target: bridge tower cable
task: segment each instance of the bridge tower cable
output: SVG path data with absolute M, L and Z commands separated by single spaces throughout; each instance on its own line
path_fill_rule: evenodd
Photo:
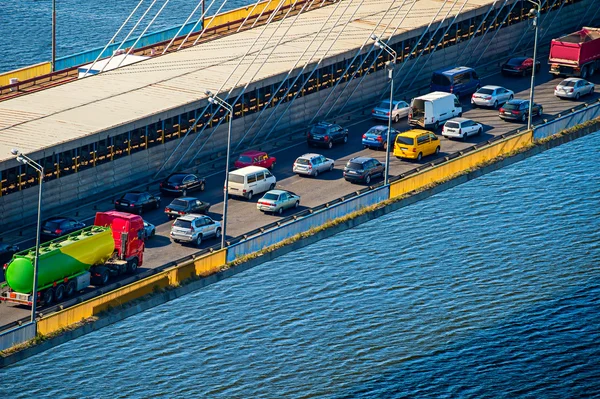
M 204 34 L 209 27 L 210 27 L 214 20 L 221 11 L 225 4 L 226 4 L 227 0 L 224 0 L 223 2 L 217 11 L 211 18 L 206 26 L 203 26 L 203 29 L 200 34 L 193 43 L 194 47 L 197 44 L 200 39 Z M 183 44 L 183 43 L 178 47 L 179 50 Z
M 109 59 L 109 61 L 103 65 L 103 66 L 99 72 L 99 74 L 103 72 L 106 66 L 110 64 L 110 62 L 114 57 L 116 54 L 126 42 L 145 17 L 147 14 L 152 8 L 157 1 L 158 0 L 153 0 L 149 7 L 146 10 L 130 31 L 119 45 L 117 49 L 113 53 Z
M 524 24 L 523 31 L 520 37 L 510 54 L 514 54 L 516 53 L 518 49 L 527 48 L 527 47 L 520 46 L 520 45 L 523 40 L 530 32 L 530 27 L 528 24 Z M 542 7 L 543 7 L 547 4 L 547 0 L 543 0 L 545 1 L 542 1 Z M 538 24 L 540 21 L 540 19 L 538 19 Z
M 331 89 L 329 93 L 312 117 L 308 124 L 311 125 L 319 115 L 320 112 L 339 86 L 343 79 L 362 51 L 365 45 L 371 41 L 370 37 L 375 34 L 380 25 L 387 14 L 393 7 L 389 7 L 382 15 L 376 25 L 360 47 L 356 52 L 355 56 L 349 61 L 347 66 L 336 83 Z M 383 30 L 385 33 L 400 11 L 404 6 L 407 0 L 403 0 L 401 5 L 397 9 L 395 14 L 389 21 L 387 25 Z M 335 99 L 333 105 L 337 102 L 344 90 Z M 416 3 L 416 0 L 413 0 L 410 8 Z M 405 13 L 404 17 L 405 19 L 411 9 Z M 371 47 L 369 53 L 370 54 L 374 47 Z
M 177 48 L 176 51 L 180 50 L 183 45 L 189 38 L 196 29 L 198 25 L 201 21 L 202 23 L 202 30 L 199 36 L 202 36 L 205 30 L 204 20 L 206 15 L 209 11 L 213 5 L 216 0 L 212 0 L 209 4 L 208 7 L 205 8 L 200 16 L 191 29 L 186 35 L 185 37 Z M 218 9 L 219 10 L 223 7 L 227 0 L 224 0 L 224 1 Z
M 319 30 L 314 36 L 303 52 L 298 58 L 288 72 L 278 87 L 274 92 L 279 92 L 294 70 L 302 59 L 313 43 L 323 30 L 328 22 L 341 4 L 343 1 L 339 1 L 336 6 L 332 8 L 332 10 L 321 26 Z M 260 118 L 261 116 L 269 106 L 272 102 L 274 97 L 272 95 L 267 103 L 263 107 L 263 108 L 252 124 L 233 151 L 235 152 L 248 133 Z M 315 0 L 312 0 L 309 6 L 313 4 Z
M 262 16 L 264 12 L 269 6 L 273 0 L 269 0 L 269 2 L 261 11 L 259 15 L 255 20 L 251 26 L 250 29 L 254 28 L 256 24 L 260 19 Z M 273 14 L 275 14 L 274 12 Z
M 495 0 L 493 4 L 489 7 L 487 13 L 483 17 L 481 21 L 475 30 L 473 34 L 469 40 L 465 49 L 457 53 L 456 62 L 455 60 L 454 64 L 458 64 L 459 59 L 462 54 L 467 54 L 467 51 L 473 42 L 476 37 L 480 37 L 480 39 L 477 43 L 475 47 L 471 52 L 471 54 L 475 53 L 480 44 L 483 40 L 489 30 L 484 28 L 484 30 L 481 36 L 477 36 L 477 32 L 482 28 L 490 13 L 494 10 L 496 10 L 495 6 L 499 0 Z M 468 61 L 464 63 L 468 66 Z M 469 55 L 469 59 L 472 57 Z M 506 2 L 507 0 L 503 0 Z
M 161 54 L 165 54 L 176 39 L 195 13 L 204 3 L 204 0 L 200 0 L 193 10 L 189 15 L 185 21 L 178 30 Z M 193 27 L 190 32 L 193 32 L 199 21 L 203 18 L 205 12 L 204 9 L 200 18 Z
M 274 107 L 272 111 L 257 131 L 255 136 L 251 143 L 252 144 L 253 140 L 259 137 L 260 133 L 265 127 L 270 119 L 276 112 L 278 107 L 283 103 L 283 99 L 287 96 L 291 89 L 302 76 L 307 67 L 321 50 L 321 48 L 330 35 L 336 28 L 354 0 L 348 0 L 348 4 L 344 10 L 339 16 L 335 22 L 325 35 L 323 39 L 301 69 L 295 79 Z M 289 105 L 284 111 L 273 125 L 273 128 L 268 133 L 264 139 L 266 140 L 277 126 L 282 117 L 283 117 L 293 102 L 302 91 L 303 88 L 316 70 L 326 55 L 331 49 L 345 28 L 350 22 L 359 8 L 358 6 L 348 21 L 344 25 L 338 34 L 337 38 L 331 44 L 328 50 L 324 53 L 308 76 L 303 82 L 291 100 L 288 100 Z M 362 0 L 360 4 L 364 3 L 364 0 Z
M 236 33 L 238 33 L 250 17 L 251 16 L 253 15 L 254 11 L 261 0 L 257 0 L 254 4 L 254 5 L 250 11 L 246 16 L 244 20 L 241 25 L 240 25 L 236 31 Z
M 271 21 L 280 7 L 279 6 L 271 15 L 267 22 L 264 26 L 260 33 L 254 40 L 251 46 L 247 49 L 245 54 L 240 58 L 236 66 L 229 75 L 223 82 L 220 88 L 218 89 L 217 94 L 220 93 L 225 85 L 237 70 L 246 57 L 251 51 L 266 30 Z M 156 178 L 185 140 L 190 131 L 196 126 L 198 119 L 197 119 L 192 127 L 188 129 L 188 131 L 182 140 L 181 138 L 178 144 L 163 163 L 161 167 L 155 174 L 155 178 Z M 188 147 L 188 148 L 182 157 L 178 161 L 173 169 L 178 166 L 180 162 L 203 132 L 207 125 L 205 125 L 201 131 L 202 132 L 197 133 L 196 137 L 192 143 Z M 208 102 L 201 114 L 202 116 L 211 107 L 211 103 Z M 285 0 L 280 0 L 280 6 L 284 3 Z M 221 108 L 220 104 L 215 112 Z M 265 42 L 264 48 L 268 42 Z
M 423 48 L 415 60 L 413 61 L 411 66 L 408 71 L 402 75 L 400 73 L 405 63 L 401 66 L 400 70 L 397 75 L 395 74 L 394 78 L 402 76 L 400 83 L 396 86 L 395 91 L 396 92 L 402 89 L 402 86 L 408 77 L 413 75 L 410 74 L 418 64 L 420 59 L 425 53 L 425 48 L 429 48 L 431 53 L 436 52 L 438 43 L 440 42 L 436 43 L 436 47 L 431 52 L 431 45 L 435 36 L 444 24 L 458 2 L 458 0 L 454 0 L 454 1 L 443 18 L 437 25 L 433 33 L 430 34 L 425 46 Z M 380 95 L 380 101 L 388 96 L 383 94 L 389 92 L 390 88 L 391 82 L 387 85 L 387 89 Z M 446 3 L 438 10 L 438 12 L 442 10 Z M 411 85 L 408 86 L 410 89 Z
M 163 10 L 170 1 L 171 0 L 166 0 L 162 6 L 152 19 L 140 34 L 136 40 L 118 64 L 116 68 L 120 67 L 121 65 L 124 61 L 134 50 L 139 41 L 155 21 L 157 17 L 161 14 Z
M 443 4 L 438 10 L 431 20 L 429 24 L 422 34 L 416 42 L 409 54 L 415 52 L 418 45 L 428 31 L 431 26 L 443 8 Z M 356 91 L 360 86 L 364 80 L 367 74 L 364 74 L 359 81 L 359 83 L 355 86 L 353 90 L 344 103 L 338 112 L 341 114 L 350 100 L 353 96 Z M 369 69 L 374 65 L 379 56 L 383 54 L 384 49 L 380 49 L 376 56 L 374 58 L 373 62 L 370 64 Z M 387 45 L 390 46 L 391 40 L 396 32 L 400 25 L 399 24 L 392 34 L 391 34 L 386 42 Z M 398 72 L 393 71 L 393 76 L 398 76 L 406 64 L 406 62 L 403 62 Z
M 258 73 L 270 58 L 273 53 L 281 43 L 287 36 L 288 33 L 302 13 L 307 5 L 312 4 L 313 0 L 310 3 L 306 1 L 292 22 L 288 25 L 287 29 L 274 46 L 271 47 L 271 51 L 265 58 L 260 66 L 255 71 L 254 75 L 249 79 L 244 87 L 233 101 L 233 104 L 236 104 L 240 98 L 244 95 L 248 87 L 254 80 Z M 202 145 L 191 159 L 188 165 L 191 165 L 223 121 L 222 118 L 213 129 Z M 268 44 L 281 25 L 283 27 L 283 20 L 285 20 L 293 8 L 296 4 L 298 0 L 295 0 L 293 5 L 288 10 L 282 21 L 273 32 L 267 42 Z M 260 54 L 258 51 L 254 60 L 250 63 L 252 66 Z M 229 97 L 235 88 L 236 83 L 229 92 L 227 97 Z
M 480 55 L 474 64 L 475 66 L 479 65 L 479 62 L 491 44 L 493 43 L 496 36 L 501 29 L 501 27 L 506 21 L 506 20 L 518 2 L 514 2 L 509 10 L 499 25 L 496 29 L 492 37 L 484 49 L 480 54 Z
M 114 41 L 123 28 L 135 13 L 144 1 L 145 0 L 140 0 L 136 6 L 133 10 L 121 25 L 114 35 L 112 37 L 106 44 L 102 50 L 98 55 L 90 66 L 85 72 L 83 77 L 86 77 L 90 70 L 94 67 L 97 62 L 107 49 Z

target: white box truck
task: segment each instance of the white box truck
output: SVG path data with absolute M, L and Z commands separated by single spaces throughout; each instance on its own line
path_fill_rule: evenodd
M 462 107 L 459 100 L 454 94 L 443 92 L 434 92 L 414 98 L 411 102 L 408 120 L 410 125 L 417 126 L 436 131 L 443 122 L 454 117 L 462 116 Z

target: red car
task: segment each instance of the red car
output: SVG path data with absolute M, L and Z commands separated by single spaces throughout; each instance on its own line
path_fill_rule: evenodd
M 261 151 L 251 150 L 243 153 L 239 156 L 238 160 L 234 164 L 236 168 L 242 168 L 248 166 L 258 166 L 266 168 L 272 170 L 276 163 L 276 157 L 269 157 L 267 153 Z

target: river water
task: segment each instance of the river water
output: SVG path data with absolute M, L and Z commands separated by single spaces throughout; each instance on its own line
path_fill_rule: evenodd
M 410 397 L 461 398 L 563 398 L 600 397 L 600 145 L 600 131 L 472 181 L 262 265 L 244 273 L 55 348 L 0 371 L 0 398 L 72 397 L 151 398 L 387 398 Z
M 30 65 L 51 60 L 52 8 L 52 0 L 0 0 L 0 32 L 2 36 L 0 43 L 0 73 Z M 104 46 L 112 37 L 136 6 L 140 0 L 104 0 L 100 1 L 56 0 L 56 30 L 57 58 L 70 55 L 90 49 Z M 135 37 L 140 34 L 166 1 L 169 1 L 147 32 L 152 32 L 181 25 L 196 6 L 200 0 L 157 0 L 131 37 Z M 135 15 L 116 39 L 123 39 L 153 1 L 145 0 Z M 227 0 L 220 12 L 255 3 L 255 0 Z M 215 0 L 207 15 L 214 15 L 224 0 Z M 192 21 L 196 21 L 202 13 L 198 11 Z M 213 0 L 205 0 L 207 9 Z

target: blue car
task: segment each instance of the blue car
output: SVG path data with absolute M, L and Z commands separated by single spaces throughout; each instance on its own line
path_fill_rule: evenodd
M 362 137 L 362 144 L 364 148 L 368 148 L 381 149 L 385 150 L 387 147 L 387 133 L 388 129 L 387 126 L 378 125 L 369 129 Z M 390 143 L 393 145 L 395 138 L 398 133 L 393 127 L 391 129 Z

